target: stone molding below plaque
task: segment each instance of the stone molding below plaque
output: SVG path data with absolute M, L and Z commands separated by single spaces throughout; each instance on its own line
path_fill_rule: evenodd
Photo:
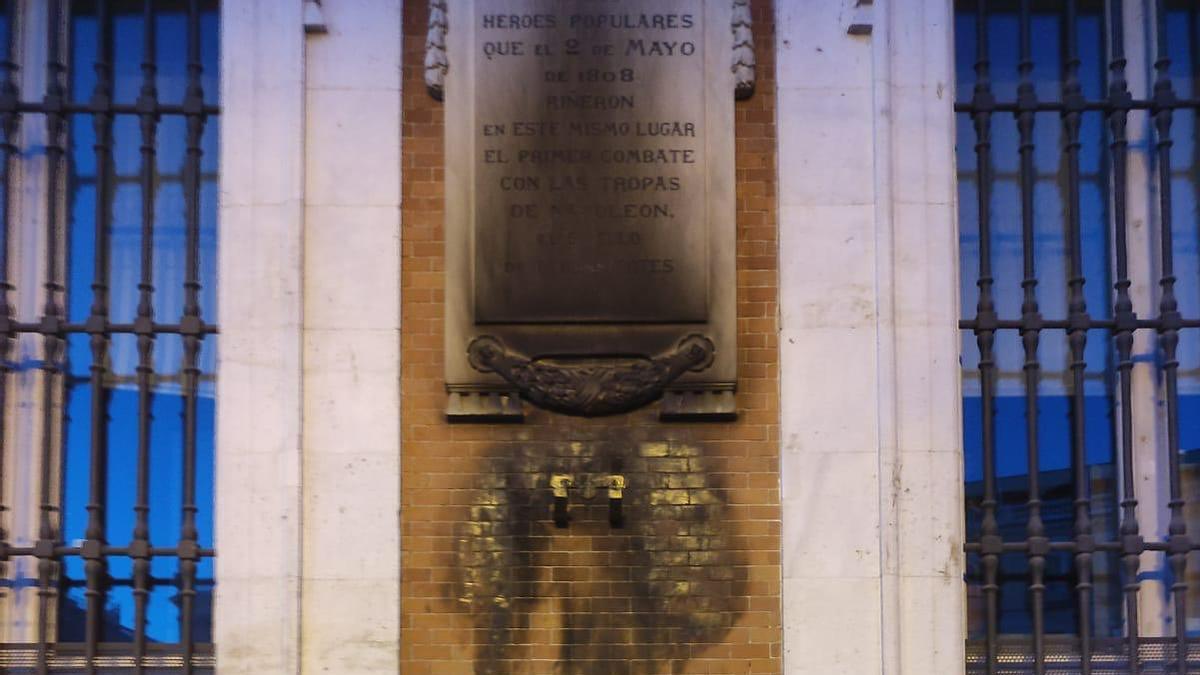
M 447 387 L 448 393 L 446 417 L 449 422 L 496 423 L 519 423 L 524 421 L 524 412 L 519 393 L 511 390 L 497 389 L 484 386 L 458 385 Z
M 661 398 L 659 417 L 664 422 L 678 421 L 697 422 L 725 422 L 737 420 L 735 383 L 729 383 L 714 383 L 692 386 L 668 387 Z
M 737 420 L 735 382 L 722 383 L 709 383 L 668 387 L 662 394 L 659 403 L 659 419 L 664 422 L 731 422 Z M 447 391 L 446 420 L 452 423 L 521 423 L 525 421 L 525 411 L 520 393 L 514 390 L 467 385 L 449 385 Z
M 659 419 L 664 422 L 731 422 L 737 419 L 735 382 L 666 387 L 659 400 Z M 448 386 L 446 420 L 452 423 L 522 423 L 525 419 L 524 405 L 519 391 L 467 385 Z

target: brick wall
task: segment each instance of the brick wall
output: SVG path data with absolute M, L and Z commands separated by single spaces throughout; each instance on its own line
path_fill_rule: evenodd
M 737 261 L 739 354 L 737 423 L 661 425 L 654 407 L 625 416 L 587 421 L 553 415 L 528 407 L 523 425 L 449 425 L 444 421 L 443 354 L 443 108 L 424 92 L 422 65 L 428 3 L 414 0 L 404 10 L 402 361 L 402 669 L 406 675 L 470 673 L 781 673 L 780 549 L 774 47 L 771 1 L 753 1 L 760 80 L 755 98 L 737 104 Z M 554 529 L 548 480 L 554 472 L 595 478 L 615 469 L 627 477 L 624 530 L 610 529 L 604 490 L 588 500 L 580 489 L 572 490 L 570 528 Z

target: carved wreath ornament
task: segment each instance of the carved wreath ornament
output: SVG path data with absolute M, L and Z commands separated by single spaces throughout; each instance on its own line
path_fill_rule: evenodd
M 756 75 L 756 61 L 749 0 L 733 0 L 733 9 L 731 27 L 733 34 L 733 48 L 731 69 L 735 77 L 735 98 L 740 101 L 750 98 L 755 91 Z M 438 101 L 443 101 L 445 78 L 450 64 L 447 56 L 446 37 L 449 25 L 447 0 L 429 0 L 429 10 L 424 67 L 426 87 L 431 97 Z
M 509 350 L 495 337 L 486 335 L 477 337 L 468 346 L 468 362 L 480 372 L 494 372 L 515 387 L 525 399 L 540 407 L 569 415 L 584 416 L 599 416 L 623 413 L 637 409 L 659 398 L 669 384 L 688 371 L 701 371 L 712 365 L 715 349 L 712 339 L 694 334 L 683 338 L 675 349 L 655 357 L 639 357 L 572 363 L 546 359 L 533 359 Z

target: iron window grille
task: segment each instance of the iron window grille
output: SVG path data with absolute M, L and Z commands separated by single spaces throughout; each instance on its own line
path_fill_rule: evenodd
M 211 638 L 212 548 L 212 394 L 216 327 L 208 317 L 215 316 L 216 95 L 217 11 L 215 0 L 6 0 L 0 3 L 0 412 L 0 625 L 0 671 L 13 673 L 214 672 Z
M 969 673 L 1200 673 L 1200 610 L 1189 599 L 1200 543 L 1193 451 L 1181 444 L 1181 434 L 1194 441 L 1200 339 L 1197 114 L 1200 104 L 1200 16 L 1194 3 L 1162 0 L 970 0 L 957 3 L 959 159 L 963 255 L 964 413 L 967 453 L 968 584 L 970 612 L 967 667 Z

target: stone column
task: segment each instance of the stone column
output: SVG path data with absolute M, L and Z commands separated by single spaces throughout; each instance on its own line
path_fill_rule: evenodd
M 8 512 L 0 515 L 11 546 L 32 547 L 38 538 L 45 385 L 44 371 L 37 366 L 43 355 L 44 338 L 35 334 L 23 334 L 14 341 L 9 358 L 19 365 L 5 376 L 6 398 L 3 450 L 0 460 L 0 492 Z M 43 283 L 46 273 L 47 165 L 45 152 L 20 152 L 10 168 L 10 179 L 18 188 L 10 194 L 11 229 L 8 234 L 9 280 L 29 280 L 15 285 L 8 297 L 17 320 L 38 321 L 45 301 Z M 38 589 L 36 584 L 38 559 L 28 556 L 14 556 L 2 565 L 5 578 L 15 580 L 13 585 L 0 591 L 0 642 L 29 643 L 37 642 Z M 17 7 L 27 27 L 20 34 L 19 63 L 44 63 L 47 57 L 46 33 L 49 14 L 46 3 L 26 0 Z M 45 124 L 25 123 L 19 126 L 19 148 L 44 147 L 47 141 Z M 17 85 L 21 92 L 45 92 L 45 68 L 21 68 Z M 61 452 L 51 458 L 51 476 L 61 471 Z M 61 405 L 53 413 L 61 416 Z
M 961 417 L 959 364 L 957 231 L 955 213 L 952 4 L 947 0 L 881 1 L 871 5 L 841 0 L 817 3 L 777 2 L 780 210 L 784 653 L 786 673 L 962 673 L 964 622 Z
M 400 53 L 400 0 L 316 3 L 282 2 L 223 4 L 220 253 L 220 361 L 218 378 L 216 642 L 221 673 L 396 673 L 399 666 L 399 519 Z
M 302 333 L 302 274 L 304 198 L 304 35 L 300 1 L 286 2 L 227 2 L 222 4 L 219 295 L 219 358 L 217 384 L 216 505 L 215 541 L 217 551 L 214 632 L 219 668 L 222 674 L 298 673 L 299 667 L 302 513 L 301 509 Z
M 1122 406 L 1130 405 L 1133 424 L 1135 493 L 1140 534 L 1148 541 L 1169 539 L 1169 469 L 1166 410 L 1157 336 L 1152 330 L 1134 331 L 1131 401 L 1118 399 L 1114 415 L 1119 433 Z M 1155 167 L 1156 140 L 1152 118 L 1148 111 L 1130 111 L 1127 124 L 1128 147 L 1126 177 L 1127 258 L 1133 306 L 1140 319 L 1157 316 L 1161 292 L 1160 223 L 1157 206 L 1159 177 Z M 1170 568 L 1166 556 L 1155 551 L 1142 554 L 1139 569 L 1138 630 L 1141 636 L 1175 636 L 1174 609 L 1170 594 Z M 1127 84 L 1134 97 L 1144 99 L 1153 97 L 1153 59 L 1157 46 L 1149 29 L 1157 18 L 1146 3 L 1129 2 L 1122 4 Z M 1118 435 L 1115 460 L 1122 471 L 1121 447 Z M 1112 269 L 1116 270 L 1116 248 L 1114 243 Z M 1120 499 L 1126 498 L 1122 485 Z
M 401 27 L 400 0 L 339 1 L 321 5 L 326 32 L 312 34 L 307 43 L 305 163 L 303 468 L 302 669 L 305 673 L 397 673 L 399 667 L 400 567 L 400 237 Z

